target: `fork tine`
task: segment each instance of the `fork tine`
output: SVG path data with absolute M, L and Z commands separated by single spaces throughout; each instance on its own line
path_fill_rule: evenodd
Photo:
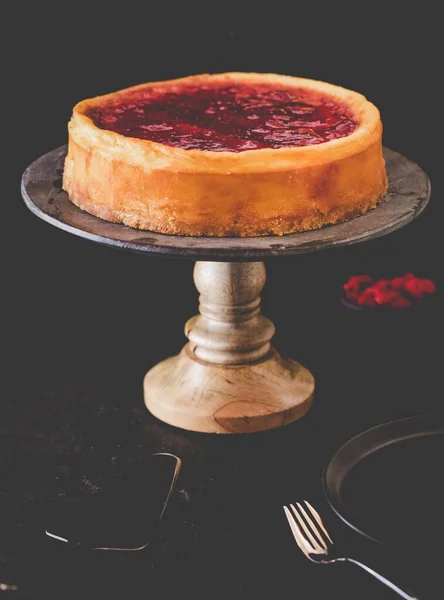
M 302 534 L 294 518 L 288 508 L 284 505 L 284 510 L 292 532 L 297 543 L 297 544 L 306 557 L 310 559 L 310 552 L 312 552 L 312 548 L 308 544 L 307 540 L 305 538 Z
M 311 544 L 313 553 L 321 554 L 325 554 L 327 547 L 322 548 L 318 542 L 310 531 L 302 518 L 293 504 L 290 504 L 294 514 L 300 526 L 304 532 L 306 537 Z M 299 503 L 296 503 L 298 507 L 303 510 Z
M 327 551 L 328 549 L 327 545 L 320 532 L 319 531 L 318 527 L 314 524 L 312 520 L 307 513 L 302 505 L 298 502 L 297 505 L 300 511 L 305 518 L 306 521 L 311 530 L 316 537 L 317 540 L 321 545 L 324 549 L 324 551 Z
M 333 541 L 327 531 L 325 527 L 319 514 L 309 502 L 305 500 L 306 501 L 304 501 L 310 511 L 325 535 L 329 541 L 333 544 Z

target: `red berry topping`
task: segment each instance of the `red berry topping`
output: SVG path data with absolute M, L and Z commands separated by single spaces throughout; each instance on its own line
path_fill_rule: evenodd
M 279 148 L 314 145 L 350 135 L 358 126 L 345 106 L 318 92 L 302 88 L 278 87 L 265 84 L 250 85 L 244 84 L 214 84 L 201 86 L 177 84 L 164 89 L 147 87 L 120 95 L 118 102 L 113 100 L 91 109 L 87 113 L 97 126 L 126 136 L 144 139 L 188 150 L 221 151 L 237 152 L 265 148 Z

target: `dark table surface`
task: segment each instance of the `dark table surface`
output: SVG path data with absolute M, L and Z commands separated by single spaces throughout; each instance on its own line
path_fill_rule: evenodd
M 392 594 L 351 566 L 322 567 L 310 564 L 295 546 L 282 511 L 282 504 L 307 497 L 319 510 L 336 535 L 355 554 L 369 557 L 374 564 L 388 562 L 387 573 L 398 573 L 429 594 L 441 590 L 439 569 L 418 564 L 416 555 L 395 556 L 369 544 L 335 520 L 321 493 L 321 473 L 335 449 L 351 436 L 371 426 L 395 418 L 441 409 L 440 294 L 422 310 L 379 313 L 354 312 L 340 304 L 341 286 L 350 274 L 365 272 L 379 278 L 409 272 L 438 279 L 439 271 L 428 232 L 434 229 L 427 213 L 403 230 L 373 242 L 294 259 L 280 259 L 269 263 L 267 284 L 263 294 L 263 309 L 276 323 L 275 345 L 310 368 L 316 377 L 316 400 L 310 413 L 300 421 L 279 430 L 242 436 L 212 436 L 177 430 L 156 420 L 143 408 L 142 379 L 145 371 L 159 360 L 179 350 L 185 340 L 182 333 L 184 321 L 197 310 L 197 294 L 192 284 L 192 262 L 154 259 L 101 247 L 64 233 L 36 219 L 24 209 L 19 211 L 29 250 L 15 259 L 15 268 L 8 273 L 10 308 L 5 326 L 8 354 L 0 429 L 9 484 L 1 487 L 0 580 L 17 582 L 25 598 L 146 597 L 150 592 L 165 597 L 191 592 L 196 598 L 223 595 L 235 598 L 263 594 L 286 598 L 302 592 L 304 598 L 321 598 L 337 592 L 343 598 L 390 598 Z M 41 520 L 55 500 L 76 502 L 106 486 L 132 456 L 153 451 L 171 451 L 182 457 L 183 467 L 160 533 L 147 550 L 136 555 L 99 555 L 69 549 L 44 537 Z
M 438 90 L 440 19 L 432 13 L 432 3 L 411 7 L 385 3 L 383 9 L 343 10 L 335 3 L 321 9 L 315 2 L 311 17 L 298 2 L 296 21 L 274 2 L 256 13 L 224 10 L 215 18 L 186 4 L 172 13 L 170 2 L 156 8 L 147 2 L 145 18 L 139 12 L 92 7 L 67 11 L 40 2 L 25 9 L 18 3 L 17 30 L 8 18 L 4 36 L 12 35 L 8 50 L 17 48 L 13 79 L 4 100 L 13 100 L 1 127 L 11 132 L 8 161 L 3 163 L 2 237 L 5 247 L 2 264 L 2 395 L 0 403 L 0 582 L 17 583 L 21 592 L 0 594 L 40 600 L 82 598 L 260 597 L 318 599 L 394 598 L 390 592 L 352 566 L 321 567 L 308 562 L 296 546 L 282 512 L 282 505 L 305 497 L 313 503 L 348 550 L 377 564 L 384 563 L 425 597 L 443 598 L 442 559 L 408 549 L 402 554 L 376 548 L 335 520 L 321 493 L 321 471 L 337 447 L 359 431 L 394 418 L 442 410 L 442 148 L 438 145 L 442 97 Z M 322 79 L 364 92 L 382 110 L 385 145 L 420 164 L 432 181 L 432 202 L 415 222 L 389 236 L 351 247 L 270 262 L 262 309 L 276 323 L 275 347 L 309 367 L 316 377 L 316 400 L 310 413 L 300 421 L 278 430 L 244 436 L 210 436 L 176 430 L 153 419 L 143 406 L 142 377 L 148 368 L 183 347 L 183 323 L 197 311 L 197 294 L 192 281 L 192 262 L 152 258 L 105 248 L 64 233 L 37 219 L 25 207 L 18 192 L 21 173 L 32 160 L 66 142 L 66 124 L 75 101 L 134 84 L 202 72 L 220 72 L 226 70 L 271 71 Z M 177 452 L 184 464 L 159 534 L 145 553 L 100 555 L 72 550 L 44 538 L 42 516 L 57 502 L 77 502 L 107 485 L 132 457 L 160 450 Z M 374 277 L 392 277 L 408 272 L 437 281 L 437 296 L 424 310 L 382 313 L 351 312 L 340 304 L 342 283 L 352 274 L 367 273 Z M 344 17 L 356 15 L 351 25 Z

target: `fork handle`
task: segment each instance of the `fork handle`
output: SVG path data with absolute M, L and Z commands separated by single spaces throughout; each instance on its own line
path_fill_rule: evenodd
M 404 590 L 399 587 L 382 575 L 366 565 L 354 559 L 346 558 L 346 561 L 356 565 L 374 577 L 395 592 L 400 596 L 406 600 L 419 600 L 418 598 L 406 590 Z

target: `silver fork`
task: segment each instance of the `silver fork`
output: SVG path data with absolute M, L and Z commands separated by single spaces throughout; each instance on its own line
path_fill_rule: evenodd
M 413 596 L 393 583 L 383 576 L 364 564 L 354 559 L 345 557 L 338 556 L 333 549 L 333 542 L 324 525 L 319 514 L 308 501 L 304 501 L 305 506 L 298 502 L 294 505 L 290 504 L 291 512 L 287 505 L 283 507 L 292 532 L 299 547 L 307 558 L 313 562 L 321 564 L 332 564 L 336 562 L 349 562 L 356 565 L 370 574 L 402 597 L 406 600 L 418 600 L 416 596 Z

